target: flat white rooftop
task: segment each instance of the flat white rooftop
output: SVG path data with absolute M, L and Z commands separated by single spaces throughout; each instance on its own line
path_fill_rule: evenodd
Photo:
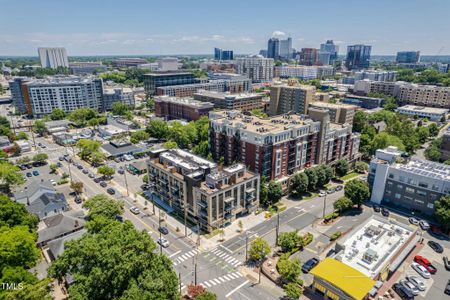
M 437 114 L 447 114 L 449 110 L 447 109 L 441 108 L 437 108 L 421 106 L 410 105 L 406 105 L 397 108 L 397 111 L 402 112 L 422 113 Z
M 374 278 L 386 264 L 387 261 L 393 257 L 406 242 L 413 233 L 413 230 L 406 225 L 402 225 L 393 221 L 383 221 L 385 220 L 372 217 L 353 231 L 348 234 L 349 238 L 340 244 L 345 247 L 344 254 L 340 254 L 342 262 L 356 269 L 369 277 Z

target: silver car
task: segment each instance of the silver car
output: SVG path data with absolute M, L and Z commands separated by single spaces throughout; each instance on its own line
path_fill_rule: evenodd
M 412 283 L 405 279 L 403 280 L 401 280 L 400 283 L 409 291 L 414 295 L 418 295 L 419 293 L 419 291 L 417 287 Z
M 414 285 L 415 285 L 418 290 L 423 291 L 427 288 L 426 287 L 424 283 L 419 277 L 414 275 L 409 275 L 411 276 L 406 276 L 406 279 Z
M 130 208 L 130 210 L 132 213 L 137 215 L 140 214 L 140 211 L 137 207 L 133 206 Z
M 430 229 L 430 225 L 425 221 L 424 220 L 420 220 L 419 223 L 419 224 L 422 229 L 422 230 L 426 230 Z
M 164 247 L 165 248 L 169 247 L 170 244 L 168 240 L 164 238 L 158 238 L 157 243 Z
M 423 277 L 423 278 L 428 279 L 432 276 L 431 275 L 426 268 L 419 264 L 420 263 L 412 262 L 411 267 Z

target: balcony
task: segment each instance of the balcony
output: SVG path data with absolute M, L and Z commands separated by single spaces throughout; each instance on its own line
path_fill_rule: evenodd
M 224 216 L 225 219 L 228 220 L 232 218 L 232 214 L 230 213 L 226 213 Z
M 252 193 L 256 190 L 253 188 L 248 188 L 244 191 L 247 193 Z
M 203 208 L 207 208 L 208 207 L 208 203 L 206 201 L 202 200 L 198 202 L 198 205 Z
M 234 201 L 234 197 L 229 197 L 224 200 L 225 203 L 229 203 L 233 201 Z
M 199 212 L 199 216 L 204 218 L 208 218 L 208 213 L 206 209 L 200 209 Z
M 224 209 L 225 212 L 231 212 L 233 210 L 233 206 L 229 205 L 231 206 L 225 206 Z
M 255 208 L 257 205 L 254 203 L 250 203 L 246 204 L 245 208 L 246 206 L 246 210 L 247 208 L 249 210 Z
M 252 195 L 248 195 L 245 200 L 247 202 L 251 202 L 256 198 L 254 194 L 250 194 Z

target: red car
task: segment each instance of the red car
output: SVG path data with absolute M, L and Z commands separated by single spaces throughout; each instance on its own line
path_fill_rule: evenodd
M 414 257 L 414 261 L 418 263 L 423 266 L 423 267 L 427 269 L 427 271 L 431 274 L 435 274 L 437 270 L 431 263 L 430 261 L 423 257 L 419 255 L 417 255 Z

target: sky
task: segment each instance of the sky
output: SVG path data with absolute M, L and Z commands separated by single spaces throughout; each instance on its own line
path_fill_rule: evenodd
M 273 36 L 283 38 L 290 36 L 293 40 L 293 47 L 299 50 L 304 47 L 317 47 L 328 39 L 333 39 L 340 47 L 340 54 L 345 54 L 347 45 L 360 43 L 372 45 L 372 55 L 393 55 L 400 50 L 420 50 L 424 55 L 450 54 L 450 0 L 294 0 L 271 1 L 261 0 L 125 0 L 0 0 L 0 55 L 37 56 L 37 47 L 61 46 L 66 48 L 69 56 L 86 55 L 158 55 L 181 54 L 212 54 L 214 47 L 233 50 L 237 54 L 257 54 L 259 50 L 267 48 L 267 40 Z

